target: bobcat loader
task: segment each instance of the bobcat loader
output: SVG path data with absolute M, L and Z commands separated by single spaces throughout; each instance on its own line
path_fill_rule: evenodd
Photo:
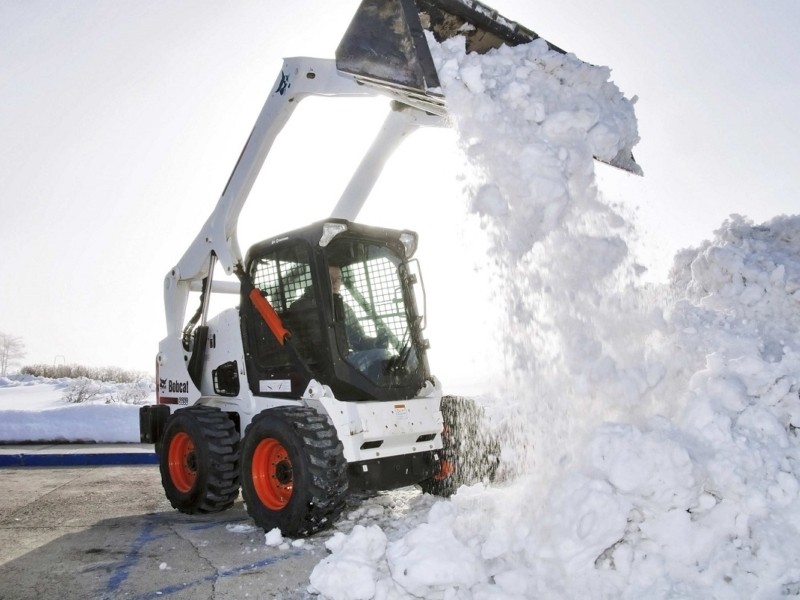
M 335 60 L 287 58 L 214 211 L 180 261 L 164 278 L 167 332 L 157 355 L 157 404 L 140 409 L 141 441 L 156 444 L 164 490 L 173 507 L 185 513 L 207 513 L 229 509 L 241 490 L 249 515 L 265 531 L 277 527 L 287 536 L 308 536 L 331 524 L 341 511 L 348 490 L 384 490 L 420 483 L 427 492 L 450 494 L 469 472 L 454 438 L 480 438 L 478 422 L 460 413 L 476 409 L 462 398 L 445 397 L 427 362 L 424 329 L 422 277 L 413 255 L 418 242 L 415 232 L 364 226 L 354 222 L 388 157 L 401 140 L 420 126 L 446 126 L 446 106 L 424 33 L 429 30 L 439 41 L 463 34 L 470 52 L 533 41 L 537 35 L 474 0 L 363 0 L 338 48 Z M 256 244 L 243 256 L 237 240 L 238 217 L 272 144 L 299 102 L 309 95 L 362 97 L 380 95 L 389 99 L 390 111 L 382 129 L 328 218 Z M 211 299 L 219 294 L 238 294 L 239 305 L 210 316 Z M 186 319 L 190 292 L 199 292 L 199 307 L 191 318 Z M 497 464 L 491 450 L 483 458 L 487 476 Z M 216 266 L 239 281 L 214 280 Z

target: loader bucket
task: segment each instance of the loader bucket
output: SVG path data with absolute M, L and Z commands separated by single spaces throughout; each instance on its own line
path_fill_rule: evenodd
M 465 36 L 467 52 L 485 53 L 504 44 L 511 46 L 528 43 L 541 37 L 533 31 L 500 15 L 497 11 L 475 0 L 362 0 L 360 5 L 336 51 L 336 65 L 338 70 L 352 75 L 360 82 L 386 90 L 403 102 L 443 116 L 446 112 L 439 80 L 425 36 L 425 31 L 430 31 L 439 43 L 457 35 Z M 614 166 L 640 175 L 641 171 L 632 156 L 626 153 L 608 163 Z M 566 53 L 562 49 L 545 40 L 551 50 Z
M 500 15 L 492 9 L 474 0 L 363 0 L 341 42 L 336 53 L 337 68 L 373 85 L 386 86 L 418 97 L 427 98 L 432 104 L 442 104 L 439 81 L 423 31 L 431 31 L 439 43 L 456 35 L 465 35 L 467 52 L 485 53 L 504 44 L 512 46 L 529 42 L 539 37 L 536 33 Z M 563 52 L 560 48 L 550 44 L 551 49 Z

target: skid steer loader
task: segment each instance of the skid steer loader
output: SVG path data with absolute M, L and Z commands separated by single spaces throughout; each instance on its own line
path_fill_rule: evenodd
M 157 354 L 157 404 L 140 409 L 141 441 L 156 445 L 165 492 L 173 507 L 185 513 L 205 513 L 229 509 L 241 490 L 249 515 L 265 531 L 277 527 L 288 536 L 308 536 L 334 522 L 349 490 L 384 490 L 419 483 L 429 492 L 451 494 L 468 469 L 460 467 L 454 435 L 478 438 L 474 419 L 458 418 L 457 412 L 471 409 L 464 399 L 445 397 L 429 369 L 424 335 L 424 287 L 414 254 L 418 239 L 413 231 L 369 227 L 354 222 L 385 161 L 400 141 L 419 126 L 446 126 L 446 107 L 424 32 L 430 30 L 439 41 L 463 34 L 470 52 L 533 41 L 537 35 L 474 0 L 363 0 L 337 50 L 335 60 L 287 58 L 213 212 L 178 264 L 167 273 L 164 283 L 167 331 Z M 391 108 L 382 129 L 328 218 L 256 244 L 243 257 L 237 239 L 238 217 L 272 144 L 301 99 L 310 96 L 387 96 Z M 211 316 L 212 296 L 238 294 L 240 304 Z M 199 307 L 191 318 L 186 319 L 190 292 L 199 292 Z M 217 265 L 236 281 L 213 279 Z M 490 475 L 497 459 L 487 458 L 484 475 Z

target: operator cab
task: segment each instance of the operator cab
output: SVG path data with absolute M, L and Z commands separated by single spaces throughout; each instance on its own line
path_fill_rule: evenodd
M 337 398 L 351 400 L 395 400 L 415 397 L 431 377 L 426 357 L 427 342 L 422 337 L 423 319 L 417 308 L 415 288 L 421 288 L 417 262 L 411 260 L 417 244 L 416 233 L 359 225 L 344 220 L 330 219 L 256 244 L 247 253 L 245 269 L 253 285 L 269 302 L 291 335 L 285 345 L 279 342 L 248 297 L 249 291 L 243 288 L 240 315 L 249 386 L 254 395 L 300 398 L 312 378 L 329 386 Z

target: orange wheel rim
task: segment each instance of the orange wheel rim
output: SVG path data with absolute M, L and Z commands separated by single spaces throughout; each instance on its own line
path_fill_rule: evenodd
M 178 491 L 182 493 L 187 493 L 193 488 L 197 477 L 197 464 L 194 445 L 190 436 L 184 432 L 180 432 L 172 438 L 169 446 L 168 457 L 169 474 L 172 482 Z
M 455 466 L 443 459 L 440 462 L 440 468 L 439 472 L 434 475 L 433 479 L 437 481 L 442 481 L 446 479 L 452 475 L 455 470 Z
M 293 490 L 293 471 L 292 464 L 287 451 L 279 441 L 273 438 L 266 438 L 259 443 L 254 451 L 251 471 L 252 479 L 257 496 L 263 505 L 270 510 L 279 510 L 285 508 L 291 498 Z

